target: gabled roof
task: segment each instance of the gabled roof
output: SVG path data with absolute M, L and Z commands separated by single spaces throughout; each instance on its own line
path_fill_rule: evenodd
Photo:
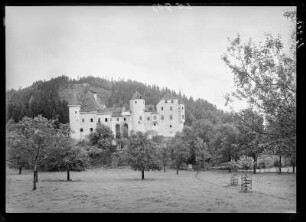
M 177 97 L 172 95 L 168 93 L 169 94 L 165 94 L 162 98 L 162 100 L 168 100 L 175 99 L 179 99 Z
M 106 108 L 98 110 L 98 114 L 107 114 L 112 115 L 116 114 L 114 115 L 119 115 L 120 112 L 120 116 L 121 115 L 123 108 L 124 107 L 112 107 L 110 108 Z
M 138 99 L 143 99 L 142 95 L 137 91 L 136 90 L 131 99 L 131 100 Z

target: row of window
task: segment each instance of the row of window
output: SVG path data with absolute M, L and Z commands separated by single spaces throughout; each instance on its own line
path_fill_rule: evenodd
M 85 130 L 82 128 L 80 128 L 80 132 L 83 132 Z M 92 132 L 93 132 L 93 128 L 89 128 L 89 131 Z M 154 126 L 157 126 L 157 123 L 153 123 Z M 170 128 L 172 128 L 172 125 L 170 125 Z
M 108 122 L 110 120 L 111 122 L 111 118 L 106 118 L 105 117 L 104 122 Z M 86 122 L 85 121 L 84 117 L 83 119 L 82 117 L 82 123 Z M 101 121 L 101 120 L 99 117 L 98 120 L 99 124 Z M 91 117 L 90 122 L 93 122 L 93 118 L 92 119 Z M 117 121 L 121 120 L 119 119 L 121 118 L 116 118 Z M 122 118 L 124 119 L 125 122 L 126 120 L 126 118 Z
M 170 109 L 171 112 L 173 109 L 173 107 L 172 106 L 169 107 Z M 164 107 L 161 107 L 162 112 L 164 109 Z M 185 107 L 182 107 L 182 111 L 184 108 Z M 179 108 L 180 110 L 180 107 Z
M 164 120 L 164 115 L 161 115 L 161 120 Z M 104 122 L 108 122 L 108 118 L 106 118 L 105 117 Z M 155 116 L 153 116 L 153 120 L 155 120 L 158 118 Z M 171 116 L 170 114 L 170 120 L 174 119 L 173 118 L 172 114 Z M 83 119 L 82 117 L 82 123 L 86 122 L 85 121 L 84 117 Z M 100 117 L 99 119 L 98 117 L 98 123 L 102 122 L 101 121 Z M 150 121 L 150 117 L 147 117 L 147 121 Z M 141 117 L 140 115 L 139 120 L 142 120 L 142 116 Z M 92 119 L 91 117 L 90 122 L 93 122 L 93 118 Z M 119 119 L 121 118 L 116 118 L 117 121 L 121 120 Z M 182 115 L 182 119 L 184 119 L 184 115 Z M 124 121 L 126 121 L 126 118 L 124 118 Z
M 133 102 L 136 104 L 137 104 L 137 101 Z M 144 100 L 143 103 L 144 104 L 145 104 Z
M 161 115 L 161 120 L 164 120 L 164 115 Z M 173 117 L 172 115 L 168 116 L 170 117 L 170 121 L 171 119 L 172 121 Z M 153 120 L 156 120 L 157 119 L 156 116 L 153 116 Z M 147 121 L 150 121 L 150 117 L 147 117 Z M 142 120 L 142 116 L 141 117 L 140 115 L 139 120 Z M 182 115 L 182 119 L 184 119 L 184 115 Z
M 88 129 L 91 131 L 89 132 L 93 132 L 93 128 Z M 80 132 L 83 132 L 83 128 L 80 128 Z

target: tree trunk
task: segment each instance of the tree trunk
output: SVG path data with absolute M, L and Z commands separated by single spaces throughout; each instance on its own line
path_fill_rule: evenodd
M 142 170 L 142 180 L 146 179 L 144 177 L 144 170 Z
M 295 173 L 295 164 L 293 164 L 292 168 L 293 166 L 293 173 Z
M 19 167 L 19 175 L 21 175 L 22 169 L 22 167 Z
M 35 177 L 37 183 L 38 181 L 38 170 L 35 171 Z
M 279 157 L 279 172 L 281 175 L 281 154 Z
M 176 171 L 177 176 L 179 173 L 179 166 L 177 166 Z
M 202 169 L 204 172 L 205 168 L 205 155 L 203 153 L 203 158 Z
M 36 177 L 37 168 L 35 164 L 33 172 L 33 190 L 36 190 L 36 186 L 37 178 L 36 180 L 37 176 Z
M 166 172 L 166 165 L 164 165 L 164 172 Z
M 67 169 L 67 181 L 71 181 L 70 178 L 70 171 L 71 170 Z
M 254 174 L 256 174 L 257 162 L 257 158 L 254 158 L 253 171 Z

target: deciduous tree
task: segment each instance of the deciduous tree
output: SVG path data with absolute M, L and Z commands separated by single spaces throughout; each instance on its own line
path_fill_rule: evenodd
M 132 169 L 141 171 L 142 175 L 142 180 L 144 180 L 145 179 L 144 174 L 145 171 L 154 170 L 156 169 L 159 170 L 161 169 L 161 163 L 159 154 L 156 146 L 148 137 L 148 135 L 144 134 L 141 132 L 137 132 L 131 134 L 127 148 L 127 154 L 128 162 Z
M 173 160 L 176 167 L 176 172 L 178 176 L 179 172 L 179 171 L 182 164 L 187 162 L 187 161 L 190 156 L 190 146 L 183 138 L 182 133 L 178 132 L 175 136 L 171 141 L 172 157 Z

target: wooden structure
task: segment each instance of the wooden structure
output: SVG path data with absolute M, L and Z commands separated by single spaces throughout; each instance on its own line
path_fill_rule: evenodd
M 241 191 L 244 192 L 252 192 L 252 178 L 247 176 L 247 174 L 243 175 L 241 177 Z

